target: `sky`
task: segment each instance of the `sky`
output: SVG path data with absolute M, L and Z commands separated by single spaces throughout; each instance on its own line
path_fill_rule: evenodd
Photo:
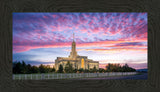
M 13 62 L 20 61 L 24 60 L 27 64 L 36 65 L 42 64 L 47 65 L 54 65 L 55 59 L 58 57 L 68 57 L 70 53 L 71 49 L 71 44 L 73 40 L 73 33 L 75 34 L 76 48 L 78 55 L 86 56 L 90 59 L 97 61 L 99 61 L 99 67 L 104 68 L 106 64 L 111 63 L 118 63 L 123 64 L 127 63 L 131 67 L 138 69 L 147 68 L 147 32 L 148 28 L 147 19 L 147 13 L 144 12 L 140 13 L 111 13 L 113 12 L 105 13 L 106 12 L 98 13 L 67 13 L 13 13 Z

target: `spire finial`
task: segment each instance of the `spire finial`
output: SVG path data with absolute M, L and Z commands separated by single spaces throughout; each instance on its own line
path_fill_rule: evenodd
M 73 42 L 74 40 L 74 31 L 73 33 Z

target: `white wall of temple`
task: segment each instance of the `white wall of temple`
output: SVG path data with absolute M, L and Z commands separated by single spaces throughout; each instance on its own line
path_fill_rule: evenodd
M 65 67 L 68 61 L 62 61 L 57 64 L 56 65 L 56 70 L 58 70 L 60 65 L 60 63 L 63 67 L 64 70 L 65 68 Z M 72 66 L 75 70 L 75 66 L 76 68 L 78 64 L 75 62 L 70 61 L 70 64 L 72 64 Z
M 81 65 L 84 64 L 83 69 L 88 69 L 88 65 L 89 65 L 89 69 L 94 68 L 95 65 L 96 69 L 99 69 L 99 63 L 95 63 L 87 61 L 85 61 L 85 58 L 83 63 L 82 62 L 82 59 L 79 59 L 77 62 L 71 61 L 69 62 L 71 63 L 73 68 L 76 69 L 74 68 L 79 69 L 83 68 L 81 67 L 83 66 Z M 65 68 L 65 67 L 68 61 L 66 60 L 67 61 L 62 61 L 58 63 L 58 61 L 55 62 L 56 70 L 58 70 L 60 65 L 60 63 L 63 67 L 64 70 Z
M 95 65 L 96 69 L 99 69 L 99 63 L 89 63 L 89 68 L 91 68 L 89 69 L 94 68 Z

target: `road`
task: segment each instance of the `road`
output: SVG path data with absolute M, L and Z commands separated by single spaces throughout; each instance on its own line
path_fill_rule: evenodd
M 144 73 L 136 75 L 120 76 L 114 76 L 106 77 L 92 78 L 88 78 L 74 79 L 75 80 L 106 80 L 110 79 L 119 80 L 127 80 L 125 79 L 134 80 L 140 80 L 138 79 L 143 80 L 147 80 L 148 73 L 147 75 L 147 73 Z

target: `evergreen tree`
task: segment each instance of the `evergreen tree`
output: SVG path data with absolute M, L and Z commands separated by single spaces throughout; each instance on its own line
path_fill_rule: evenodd
M 51 72 L 56 72 L 54 71 L 56 70 L 54 66 L 51 70 Z
M 81 73 L 84 72 L 83 68 L 81 68 L 77 70 Z
M 38 73 L 39 72 L 39 68 L 36 66 L 32 66 L 31 69 L 32 73 Z
M 51 69 L 49 65 L 46 66 L 42 64 L 38 66 L 40 67 L 35 66 L 31 66 L 31 64 L 26 64 L 24 61 L 20 62 L 21 61 L 17 62 L 18 61 L 12 63 L 13 67 L 12 65 L 13 69 L 13 72 L 12 70 L 13 74 L 24 74 L 37 73 L 44 73 L 55 72 L 55 68 L 54 67 L 52 68 Z
M 20 61 L 18 63 L 17 61 L 16 68 L 15 69 L 17 74 L 22 73 L 24 73 L 22 71 L 23 67 Z
M 30 74 L 31 73 L 32 73 L 31 67 L 32 67 L 29 63 L 26 67 L 26 73 Z
M 22 68 L 21 72 L 24 74 L 27 73 L 27 67 L 25 62 L 23 60 L 22 62 Z
M 105 69 L 101 68 L 99 68 L 99 72 L 102 73 L 106 72 L 105 71 Z
M 45 73 L 47 73 L 51 72 L 52 69 L 51 69 L 49 65 L 45 66 Z
M 64 69 L 66 73 L 72 73 L 73 71 L 73 69 L 72 64 L 70 64 L 69 60 L 65 66 L 65 69 Z
M 42 63 L 39 67 L 40 74 L 41 73 L 45 73 L 46 71 L 45 72 L 45 67 Z
M 97 72 L 97 70 L 95 66 L 93 68 L 93 72 Z
M 122 66 L 119 64 L 112 64 L 108 63 L 110 64 L 106 65 L 106 71 L 109 72 L 132 72 L 136 71 L 136 70 L 128 66 L 128 64 L 126 64 L 123 66 Z
M 60 64 L 58 72 L 61 73 L 63 73 L 63 66 Z

